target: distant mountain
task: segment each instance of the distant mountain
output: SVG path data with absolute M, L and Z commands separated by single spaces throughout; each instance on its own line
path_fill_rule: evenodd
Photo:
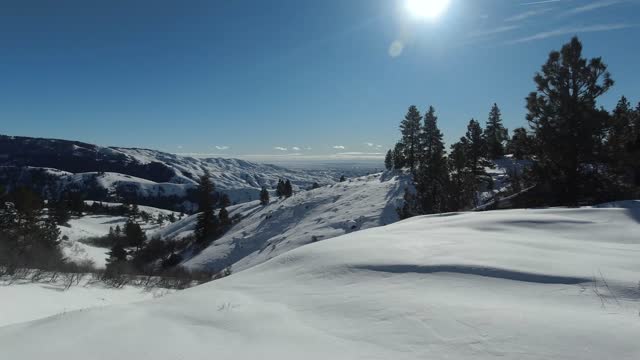
M 279 179 L 290 179 L 295 189 L 306 189 L 317 183 L 324 185 L 334 183 L 340 175 L 333 170 L 293 170 L 273 165 L 259 164 L 236 159 L 208 158 L 203 159 L 177 155 L 149 149 L 106 147 L 74 141 L 0 135 L 0 181 L 7 186 L 27 185 L 36 188 L 46 196 L 52 196 L 68 189 L 82 191 L 92 200 L 127 201 L 173 209 L 184 207 L 187 211 L 193 199 L 192 191 L 197 183 L 197 179 L 208 170 L 218 191 L 228 194 L 234 202 L 244 202 L 257 199 L 261 187 L 274 188 Z

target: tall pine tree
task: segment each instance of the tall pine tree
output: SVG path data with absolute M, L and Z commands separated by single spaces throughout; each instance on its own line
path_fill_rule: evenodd
M 198 214 L 195 232 L 196 239 L 198 243 L 205 243 L 208 239 L 217 234 L 218 230 L 218 220 L 214 212 L 213 205 L 213 195 L 215 188 L 208 172 L 205 172 L 205 174 L 199 178 L 199 185 L 197 190 L 198 194 Z
M 497 104 L 494 104 L 490 112 L 484 133 L 487 149 L 487 155 L 489 159 L 497 159 L 505 155 L 504 143 L 508 140 L 508 131 L 502 124 L 501 112 Z
M 391 170 L 394 168 L 393 159 L 393 154 L 392 150 L 388 150 L 388 151 L 386 154 L 384 162 L 385 163 L 385 167 L 387 170 Z
M 506 150 L 508 153 L 513 155 L 516 159 L 521 160 L 529 158 L 533 155 L 533 141 L 534 141 L 525 128 L 520 127 L 513 130 L 512 138 L 508 143 Z
M 547 194 L 547 203 L 554 204 L 575 205 L 590 192 L 589 182 L 595 173 L 587 170 L 597 161 L 597 151 L 605 132 L 608 114 L 596 108 L 596 100 L 608 91 L 614 83 L 601 58 L 586 59 L 582 57 L 583 45 L 576 36 L 569 43 L 564 45 L 561 50 L 551 52 L 546 62 L 535 76 L 536 90 L 527 97 L 527 119 L 536 138 L 536 149 L 537 161 L 535 172 L 538 182 Z
M 410 106 L 408 111 L 400 125 L 400 129 L 402 134 L 402 141 L 404 153 L 404 157 L 406 161 L 406 165 L 410 167 L 412 173 L 414 173 L 417 164 L 420 151 L 420 141 L 421 119 L 422 119 L 417 107 L 412 105 Z
M 469 163 L 467 156 L 469 146 L 467 138 L 463 137 L 460 141 L 452 145 L 449 157 L 449 166 L 451 177 L 447 193 L 449 194 L 449 208 L 452 210 L 463 210 L 468 208 L 474 203 L 476 187 L 475 176 L 468 165 Z
M 404 153 L 404 145 L 400 142 L 398 142 L 395 147 L 393 153 L 393 158 L 394 168 L 399 170 L 404 168 L 406 164 L 406 161 Z
M 467 165 L 473 174 L 477 177 L 485 174 L 484 167 L 488 165 L 485 159 L 487 155 L 486 148 L 487 150 L 485 139 L 484 140 L 482 129 L 478 121 L 471 119 L 467 127 L 467 131 L 465 136 L 466 140 L 466 153 Z
M 449 179 L 449 173 L 444 148 L 443 135 L 437 125 L 437 117 L 435 114 L 435 110 L 431 105 L 425 115 L 421 139 L 421 153 L 420 164 L 417 175 L 414 178 L 417 194 L 418 208 L 421 213 L 428 214 L 445 212 L 447 209 L 447 195 L 446 190 Z

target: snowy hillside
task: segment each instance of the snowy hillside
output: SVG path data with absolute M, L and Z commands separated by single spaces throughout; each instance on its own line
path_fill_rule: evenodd
M 230 196 L 233 202 L 255 201 L 263 184 L 270 189 L 274 188 L 279 179 L 290 179 L 295 189 L 308 189 L 315 183 L 324 185 L 333 183 L 342 175 L 333 170 L 294 170 L 272 165 L 254 163 L 236 159 L 187 157 L 155 150 L 130 148 L 105 147 L 73 141 L 5 136 L 0 135 L 0 180 L 8 184 L 24 184 L 45 189 L 50 192 L 71 186 L 82 189 L 92 187 L 92 200 L 112 200 L 118 197 L 106 198 L 94 198 L 105 190 L 108 195 L 132 198 L 167 198 L 173 196 L 184 197 L 188 189 L 193 188 L 199 177 L 208 171 L 218 190 Z
M 409 176 L 390 173 L 367 176 L 297 194 L 290 198 L 273 200 L 268 206 L 262 206 L 257 201 L 236 206 L 229 209 L 231 216 L 240 216 L 242 220 L 228 232 L 201 253 L 187 261 L 184 265 L 190 268 L 206 269 L 218 271 L 231 264 L 234 272 L 262 263 L 276 256 L 306 244 L 327 239 L 363 229 L 390 224 L 398 220 L 396 208 L 401 206 L 404 190 L 409 184 Z M 169 226 L 154 234 L 166 238 L 183 237 L 192 233 L 197 216 L 192 216 Z
M 28 360 L 46 358 L 75 360 L 96 359 L 203 359 L 213 357 L 224 359 L 497 359 L 599 359 L 634 360 L 640 358 L 640 289 L 640 263 L 637 255 L 640 251 L 640 202 L 629 202 L 597 208 L 496 211 L 421 217 L 383 227 L 366 230 L 295 249 L 260 265 L 214 282 L 148 302 L 74 312 L 44 320 L 0 328 L 0 347 L 5 358 Z M 32 339 L 38 339 L 38 346 L 31 346 Z

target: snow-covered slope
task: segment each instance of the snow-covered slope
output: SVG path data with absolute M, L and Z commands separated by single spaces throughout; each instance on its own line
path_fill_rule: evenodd
M 288 199 L 276 199 L 266 206 L 262 206 L 256 201 L 229 208 L 230 216 L 238 216 L 242 219 L 224 235 L 201 253 L 185 262 L 186 267 L 218 271 L 232 264 L 233 271 L 242 270 L 266 261 L 276 256 L 306 244 L 327 239 L 363 229 L 390 224 L 398 220 L 396 209 L 401 206 L 404 190 L 409 185 L 409 176 L 392 173 L 386 173 L 366 176 L 309 191 L 299 193 Z M 196 215 L 162 229 L 157 235 L 166 238 L 176 237 L 180 238 L 192 233 L 195 226 Z
M 106 190 L 110 195 L 119 192 L 119 197 L 129 196 L 163 198 L 173 196 L 184 197 L 187 190 L 193 188 L 201 175 L 208 171 L 217 188 L 231 197 L 233 202 L 244 202 L 258 199 L 258 194 L 262 186 L 266 186 L 270 189 L 274 188 L 279 179 L 290 179 L 295 189 L 306 189 L 317 183 L 324 185 L 333 183 L 342 175 L 334 170 L 294 170 L 273 165 L 261 164 L 237 159 L 215 158 L 198 158 L 167 153 L 155 150 L 131 148 L 105 147 L 79 142 L 63 140 L 0 136 L 0 179 L 9 184 L 22 184 L 46 189 L 46 191 L 58 191 L 62 187 L 74 186 L 83 189 L 93 187 Z M 91 200 L 113 200 L 113 198 L 94 198 L 102 192 L 93 190 Z
M 640 328 L 639 311 L 640 249 L 640 203 L 629 202 L 600 208 L 516 210 L 420 217 L 388 226 L 361 231 L 292 250 L 265 263 L 223 279 L 153 301 L 75 312 L 34 322 L 0 328 L 0 347 L 4 358 L 26 360 L 48 358 L 73 360 L 122 358 L 129 359 L 279 359 L 598 359 L 634 360 L 640 358 Z

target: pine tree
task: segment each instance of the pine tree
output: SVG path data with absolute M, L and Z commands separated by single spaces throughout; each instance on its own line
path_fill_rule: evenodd
M 451 146 L 451 152 L 449 156 L 449 166 L 451 173 L 451 180 L 449 184 L 447 192 L 449 195 L 449 208 L 452 210 L 462 210 L 467 209 L 470 205 L 474 203 L 476 187 L 476 183 L 474 174 L 468 166 L 469 162 L 467 158 L 468 148 L 469 147 L 467 138 L 463 137 L 456 143 Z
M 208 171 L 200 178 L 198 189 L 198 210 L 199 214 L 197 220 L 195 231 L 196 240 L 201 244 L 205 243 L 209 238 L 216 235 L 218 230 L 217 228 L 218 220 L 214 212 L 213 205 L 213 198 L 212 198 L 215 188 L 211 180 Z
M 471 119 L 467 127 L 467 131 L 465 136 L 466 140 L 466 156 L 469 168 L 476 177 L 485 174 L 484 168 L 487 164 L 484 160 L 487 155 L 486 148 L 486 143 L 483 136 L 482 129 L 478 121 Z
M 409 189 L 405 189 L 403 200 L 403 206 L 397 209 L 396 210 L 398 215 L 401 220 L 410 218 L 415 216 L 420 215 L 421 212 L 418 208 L 418 201 L 416 195 L 412 193 Z
M 622 155 L 625 151 L 625 147 L 633 133 L 633 121 L 634 111 L 631 107 L 630 103 L 625 96 L 622 96 L 615 108 L 611 117 L 611 121 L 609 130 L 607 134 L 607 145 L 610 156 L 615 157 Z
M 119 225 L 116 225 L 115 229 L 114 230 L 114 236 L 117 237 L 121 237 L 122 235 L 122 231 Z
M 596 173 L 584 171 L 597 160 L 597 151 L 605 132 L 608 114 L 596 108 L 597 98 L 606 93 L 614 83 L 601 58 L 586 59 L 582 57 L 582 45 L 576 36 L 571 42 L 563 46 L 561 51 L 553 51 L 539 73 L 534 78 L 537 89 L 527 97 L 527 119 L 536 138 L 536 152 L 537 160 L 535 172 L 538 183 L 544 188 L 549 189 L 547 202 L 552 204 L 575 205 L 588 193 L 588 184 Z
M 525 128 L 520 127 L 513 130 L 513 134 L 511 140 L 509 141 L 506 149 L 508 153 L 513 155 L 516 159 L 521 160 L 529 158 L 533 155 L 533 140 Z
M 346 177 L 343 175 L 342 175 L 339 180 L 339 182 L 344 182 L 346 181 Z
M 387 170 L 391 170 L 394 168 L 393 159 L 393 154 L 392 150 L 388 150 L 388 151 L 386 154 L 384 162 L 385 163 L 385 167 Z
M 434 107 L 430 107 L 424 117 L 424 123 L 421 140 L 421 157 L 418 172 L 414 177 L 417 195 L 417 200 L 420 212 L 426 214 L 438 213 L 446 211 L 447 207 L 447 196 L 446 189 L 449 179 L 449 175 L 444 148 L 443 135 L 437 125 L 437 118 Z
M 293 194 L 293 189 L 290 180 L 286 180 L 285 184 L 284 185 L 284 196 L 287 198 L 291 197 Z
M 49 210 L 58 225 L 63 226 L 68 225 L 68 221 L 72 218 L 67 203 L 64 199 L 61 199 L 57 201 L 49 201 Z
M 231 221 L 229 217 L 229 214 L 225 207 L 222 207 L 219 212 L 218 214 L 219 222 L 220 220 L 220 225 L 224 227 L 231 225 Z
M 260 201 L 263 206 L 269 204 L 270 200 L 269 192 L 265 186 L 263 186 L 260 193 Z
M 628 150 L 629 146 L 635 140 L 633 137 L 634 133 L 633 124 L 634 111 L 626 97 L 622 96 L 616 106 L 610 119 L 609 130 L 606 139 L 606 154 L 613 169 L 617 174 L 624 175 L 629 175 L 631 170 L 628 166 L 634 161 L 630 157 L 631 153 Z
M 285 184 L 283 180 L 281 179 L 279 179 L 276 189 L 276 196 L 280 198 L 282 198 L 284 195 L 285 197 Z
M 228 195 L 227 194 L 223 194 L 220 198 L 219 205 L 220 203 L 220 207 L 227 207 L 231 205 L 231 201 Z
M 128 247 L 129 246 L 135 247 L 138 251 L 142 247 L 146 240 L 146 235 L 139 224 L 135 223 L 133 220 L 129 219 L 125 224 L 124 229 L 124 233 Z
M 129 217 L 133 218 L 134 219 L 140 216 L 140 211 L 138 205 L 134 203 L 134 204 L 131 205 L 129 213 Z
M 109 257 L 107 259 L 107 268 L 108 270 L 110 266 L 127 261 L 127 252 L 122 245 L 118 243 L 112 246 L 110 251 L 108 253 Z
M 505 155 L 504 143 L 508 140 L 508 131 L 502 124 L 501 112 L 497 104 L 494 104 L 490 112 L 484 133 L 487 149 L 487 155 L 489 159 L 497 159 Z
M 400 129 L 402 134 L 402 141 L 405 160 L 406 158 L 406 165 L 410 167 L 412 173 L 414 173 L 417 164 L 420 151 L 420 138 L 421 120 L 422 118 L 416 106 L 410 106 L 408 111 L 400 125 Z
M 394 168 L 400 170 L 404 168 L 406 164 L 406 162 L 404 154 L 404 145 L 400 142 L 398 142 L 394 148 L 393 157 Z

